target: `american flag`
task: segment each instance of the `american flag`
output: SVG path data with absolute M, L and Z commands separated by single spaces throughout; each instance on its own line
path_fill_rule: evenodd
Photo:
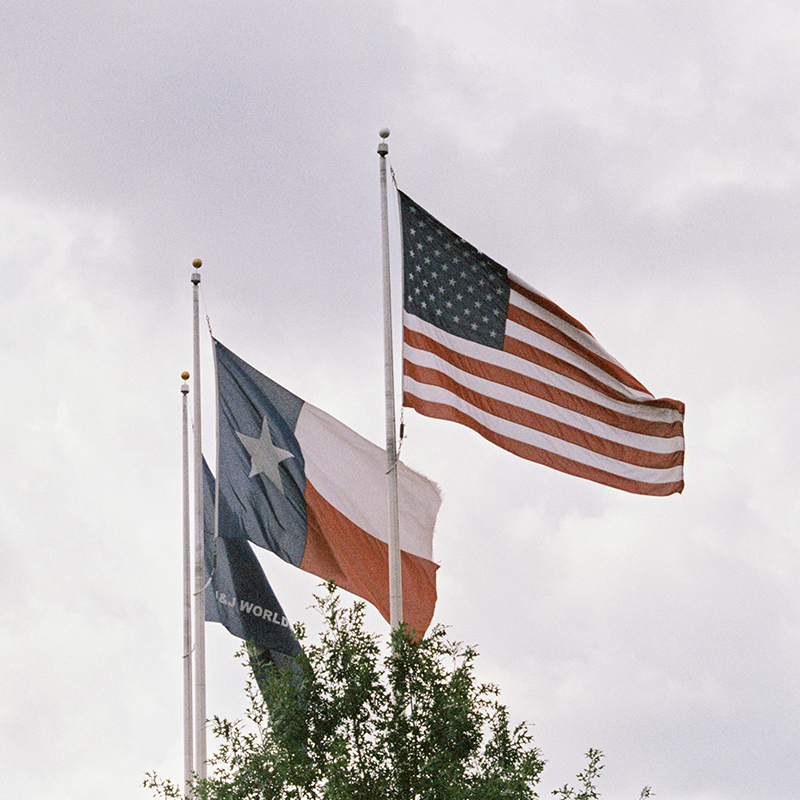
M 400 192 L 404 258 L 404 286 L 403 403 L 426 416 L 456 421 L 468 426 L 490 441 L 519 456 L 569 474 L 634 493 L 666 496 L 683 490 L 684 439 L 683 432 L 684 403 L 670 399 L 657 399 L 609 355 L 580 322 L 461 238 Z

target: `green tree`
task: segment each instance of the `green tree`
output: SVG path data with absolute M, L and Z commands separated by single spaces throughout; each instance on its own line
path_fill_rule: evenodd
M 600 796 L 597 791 L 596 782 L 603 768 L 602 761 L 603 753 L 599 750 L 591 748 L 586 754 L 588 763 L 586 769 L 577 775 L 580 785 L 577 789 L 566 785 L 559 789 L 554 790 L 552 794 L 564 800 L 597 800 Z M 644 787 L 641 791 L 639 800 L 645 800 L 654 796 L 650 787 Z
M 441 625 L 419 639 L 403 628 L 391 635 L 391 648 L 364 628 L 364 603 L 343 607 L 333 585 L 315 600 L 325 622 L 318 644 L 309 642 L 301 625 L 295 630 L 304 652 L 289 667 L 262 662 L 254 651 L 249 653 L 253 671 L 247 685 L 249 704 L 245 719 L 233 722 L 215 717 L 212 728 L 219 745 L 209 762 L 209 777 L 194 787 L 194 796 L 200 800 L 522 800 L 538 797 L 535 791 L 544 763 L 526 724 L 512 726 L 496 687 L 477 682 L 474 672 L 475 649 L 450 641 Z M 590 751 L 587 771 L 578 776 L 585 788 L 581 794 L 566 786 L 557 792 L 563 800 L 595 798 L 594 781 L 600 769 L 600 751 Z M 150 774 L 144 784 L 164 798 L 182 797 L 178 786 Z

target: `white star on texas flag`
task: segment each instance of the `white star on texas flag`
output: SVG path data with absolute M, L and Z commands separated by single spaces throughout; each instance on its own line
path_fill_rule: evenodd
M 268 420 L 265 416 L 262 423 L 261 434 L 259 438 L 251 437 L 236 431 L 237 435 L 251 456 L 251 465 L 250 478 L 262 473 L 283 493 L 283 487 L 278 466 L 283 460 L 294 457 L 292 453 L 275 446 L 271 438 Z

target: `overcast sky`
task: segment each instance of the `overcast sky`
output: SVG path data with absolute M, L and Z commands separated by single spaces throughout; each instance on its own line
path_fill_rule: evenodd
M 263 372 L 381 445 L 384 427 L 377 131 L 389 126 L 390 161 L 401 189 L 452 229 L 575 315 L 650 391 L 686 402 L 686 490 L 668 498 L 635 497 L 516 459 L 465 428 L 407 413 L 402 459 L 440 484 L 444 498 L 433 546 L 440 576 L 436 620 L 480 652 L 478 676 L 498 684 L 515 720 L 527 719 L 546 760 L 540 796 L 573 779 L 591 746 L 606 752 L 602 797 L 635 800 L 644 784 L 670 800 L 795 800 L 800 759 L 800 435 L 793 421 L 799 392 L 800 8 L 796 2 L 579 0 L 344 0 L 48 3 L 8 0 L 0 8 L 0 543 L 0 764 L 5 797 L 145 800 L 144 772 L 182 778 L 181 370 L 191 369 L 191 261 L 203 258 L 203 308 L 218 339 Z M 232 656 L 239 642 L 215 624 L 208 627 L 208 712 L 236 718 L 244 706 L 244 670 Z M 262 562 L 289 617 L 314 625 L 309 607 L 317 580 L 262 552 Z M 213 441 L 213 386 L 204 336 L 204 436 Z M 393 209 L 393 264 L 400 278 L 395 213 Z

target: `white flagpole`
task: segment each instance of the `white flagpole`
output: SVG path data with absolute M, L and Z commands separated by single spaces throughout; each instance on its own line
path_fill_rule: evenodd
M 392 629 L 397 629 L 403 620 L 401 559 L 399 526 L 397 462 L 393 355 L 389 243 L 387 179 L 386 156 L 388 152 L 387 139 L 391 131 L 384 127 L 379 133 L 381 139 L 377 151 L 380 157 L 380 173 L 382 228 L 385 374 L 387 479 L 388 488 L 389 536 L 389 566 L 390 622 Z
M 202 451 L 201 416 L 200 357 L 199 312 L 199 292 L 201 259 L 196 259 L 192 262 L 195 270 L 191 278 L 193 286 L 194 379 L 194 460 L 195 474 L 194 489 L 195 511 L 195 579 L 194 605 L 195 719 L 195 768 L 198 779 L 206 779 L 206 705 L 205 680 L 205 585 Z
M 184 795 L 188 795 L 194 767 L 193 754 L 193 703 L 192 680 L 192 626 L 191 603 L 191 552 L 190 529 L 190 478 L 188 424 L 188 399 L 189 387 L 187 382 L 190 376 L 188 372 L 183 372 L 181 376 L 184 381 L 181 388 L 182 398 L 182 412 L 183 478 L 183 632 L 184 694 Z

